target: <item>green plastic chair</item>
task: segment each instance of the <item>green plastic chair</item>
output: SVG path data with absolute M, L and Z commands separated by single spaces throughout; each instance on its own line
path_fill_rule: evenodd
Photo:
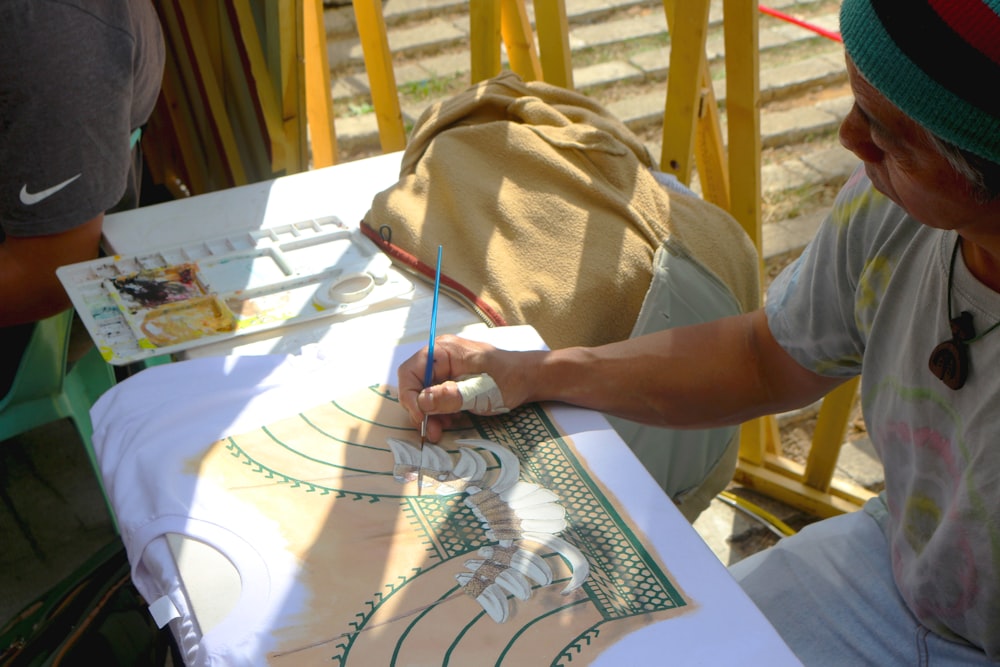
M 115 384 L 115 376 L 112 368 L 101 356 L 97 348 L 93 347 L 67 371 L 67 353 L 74 312 L 70 309 L 37 323 L 19 364 L 16 375 L 8 393 L 0 399 L 0 442 L 63 418 L 70 418 L 77 429 L 102 488 L 103 484 L 92 443 L 93 429 L 89 410 L 98 397 Z

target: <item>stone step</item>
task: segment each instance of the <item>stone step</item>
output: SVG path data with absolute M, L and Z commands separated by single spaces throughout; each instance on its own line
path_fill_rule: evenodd
M 464 34 L 468 34 L 468 0 L 394 0 L 383 5 L 383 14 L 387 28 L 388 39 L 395 54 L 405 56 L 407 47 L 418 51 L 445 47 L 452 43 L 453 35 L 436 35 L 430 30 L 422 38 L 411 34 L 407 37 L 399 37 L 420 22 L 446 17 L 454 22 Z M 571 47 L 585 46 L 589 43 L 573 44 L 574 33 L 582 26 L 598 24 L 597 29 L 616 18 L 632 17 L 642 24 L 641 32 L 651 29 L 664 33 L 666 26 L 662 3 L 658 0 L 566 0 L 567 20 L 570 27 Z M 330 53 L 333 70 L 351 65 L 363 67 L 358 39 L 358 28 L 350 5 L 327 7 L 324 17 L 325 28 L 330 42 L 338 44 L 338 48 Z M 813 7 L 824 5 L 824 0 L 775 0 L 767 6 L 792 13 L 810 12 Z M 710 28 L 720 27 L 722 19 L 722 0 L 713 0 L 710 4 Z M 533 5 L 529 0 L 526 5 L 530 22 L 534 19 Z M 762 24 L 776 19 L 762 15 Z M 635 34 L 626 33 L 631 39 Z M 601 45 L 598 41 L 589 45 Z
M 468 16 L 469 0 L 393 0 L 383 4 L 383 14 L 389 35 L 397 28 L 439 16 Z M 661 0 L 566 0 L 567 21 L 572 26 L 598 22 L 620 14 L 655 10 L 658 14 L 663 15 L 663 6 Z M 351 5 L 327 8 L 324 15 L 325 28 L 330 39 L 357 37 L 357 26 Z M 533 3 L 529 0 L 526 4 L 529 20 L 534 21 Z M 716 15 L 721 7 L 721 0 L 712 0 Z M 787 6 L 796 4 L 796 0 L 780 0 L 779 4 Z
M 766 149 L 802 144 L 802 149 L 781 162 L 762 166 L 764 195 L 843 181 L 857 160 L 837 144 L 834 133 L 851 106 L 841 46 L 806 29 L 762 14 L 760 18 L 760 89 L 762 146 Z M 574 87 L 600 102 L 646 140 L 654 157 L 660 154 L 658 127 L 662 121 L 670 50 L 662 3 L 654 0 L 566 0 L 574 62 Z M 456 0 L 394 0 L 384 5 L 404 121 L 408 131 L 425 107 L 464 88 L 469 76 L 467 2 Z M 370 104 L 370 95 L 351 7 L 327 10 L 326 19 L 333 77 L 332 92 L 338 113 L 335 124 L 342 161 L 380 152 L 377 122 Z M 721 0 L 712 0 L 706 53 L 717 75 L 712 84 L 725 122 L 725 79 L 722 65 Z M 779 0 L 768 5 L 830 30 L 837 30 L 837 9 L 828 2 L 806 0 Z M 806 94 L 813 100 L 805 104 L 795 101 Z
M 603 102 L 635 129 L 658 121 L 661 117 L 670 46 L 662 45 L 631 55 L 575 68 L 574 83 L 577 89 Z M 846 76 L 839 46 L 803 29 L 765 16 L 762 20 L 760 42 L 762 54 L 809 46 L 807 58 L 772 67 L 761 57 L 761 103 L 766 104 L 810 89 L 844 83 Z M 462 87 L 451 83 L 468 81 L 469 59 L 467 49 L 418 58 L 400 58 L 395 70 L 405 124 L 411 125 L 426 106 Z M 340 111 L 336 129 L 344 152 L 348 154 L 363 152 L 366 146 L 377 148 L 377 125 L 369 102 L 369 90 L 366 75 L 362 72 L 336 76 L 332 87 L 334 99 Z M 571 29 L 571 40 L 578 51 L 584 45 L 609 47 L 631 34 L 633 41 L 638 29 L 646 30 L 633 18 L 596 26 L 586 25 Z M 825 109 L 816 109 L 810 123 L 802 129 L 789 127 L 776 115 L 773 128 L 786 128 L 785 132 L 765 131 L 765 144 L 786 142 L 834 127 L 840 121 Z M 623 86 L 636 87 L 635 93 L 617 103 L 604 102 L 599 90 Z M 655 28 L 647 32 L 662 35 L 666 29 L 660 5 L 660 9 L 642 18 L 642 23 Z M 706 43 L 709 59 L 717 62 L 722 56 L 722 35 L 712 35 Z M 449 22 L 437 18 L 431 29 L 425 21 L 415 28 L 407 22 L 414 34 L 454 28 Z M 836 27 L 836 14 L 828 13 L 810 20 L 825 27 Z M 724 106 L 724 80 L 715 82 L 717 97 Z M 616 0 L 635 9 L 643 4 L 630 0 Z M 411 4 L 427 5 L 429 1 L 407 0 Z M 364 100 L 352 104 L 347 100 Z
M 468 47 L 468 15 L 435 17 L 417 24 L 409 23 L 388 32 L 388 39 L 395 62 L 396 83 L 400 87 L 445 78 L 468 77 L 470 66 Z M 609 63 L 628 76 L 661 79 L 666 78 L 669 50 L 665 19 L 661 11 L 611 20 L 597 25 L 589 24 L 570 27 L 569 41 L 574 61 L 579 62 L 586 52 L 611 52 L 625 44 L 635 44 L 644 41 L 652 45 L 631 57 L 601 60 L 602 65 Z M 341 101 L 370 96 L 370 88 L 364 68 L 363 51 L 355 32 L 348 36 L 337 37 L 327 36 L 332 75 L 334 100 Z M 763 55 L 776 50 L 819 43 L 824 40 L 811 31 L 763 16 L 759 37 L 760 50 Z M 723 37 L 718 20 L 706 43 L 706 54 L 711 62 L 719 62 L 723 55 Z M 595 76 L 583 67 L 574 70 L 575 88 L 585 91 L 589 87 L 608 84 L 607 76 Z M 811 19 L 825 28 L 836 28 L 836 13 L 828 13 Z M 663 42 L 657 48 L 655 41 Z
M 762 146 L 773 147 L 799 142 L 807 138 L 834 133 L 853 102 L 845 87 L 842 92 L 809 106 L 799 106 L 782 110 L 763 109 L 761 113 Z M 784 66 L 761 71 L 761 98 L 775 98 L 777 89 L 804 89 L 828 86 L 836 82 L 842 86 L 846 77 L 842 60 L 828 56 L 819 56 Z M 634 130 L 661 124 L 665 98 L 665 82 L 655 86 L 647 86 L 645 91 L 606 104 L 608 110 Z M 378 149 L 378 128 L 374 113 L 336 118 L 335 124 L 339 146 L 347 153 Z M 403 109 L 405 123 L 411 125 L 430 102 L 420 105 L 409 105 Z M 725 104 L 725 81 L 718 81 L 714 83 L 721 106 Z M 779 187 L 790 179 L 779 171 L 775 173 L 775 187 Z M 660 154 L 660 146 L 654 142 L 649 147 L 654 156 Z M 838 171 L 828 177 L 835 180 L 842 172 Z M 765 182 L 765 190 L 774 189 Z

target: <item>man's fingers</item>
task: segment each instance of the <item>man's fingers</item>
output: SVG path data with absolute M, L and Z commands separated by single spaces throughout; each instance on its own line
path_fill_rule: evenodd
M 444 335 L 435 340 L 435 361 L 433 373 L 434 381 L 439 383 L 427 388 L 423 386 L 428 351 L 426 347 L 407 360 L 401 365 L 397 374 L 400 404 L 408 413 L 413 424 L 420 424 L 425 414 L 431 416 L 428 422 L 428 439 L 435 443 L 443 430 L 451 421 L 450 415 L 466 410 L 479 414 L 497 414 L 505 410 L 502 397 L 495 383 L 486 375 L 470 382 L 470 378 L 488 366 L 482 355 L 492 350 L 491 346 L 462 339 L 449 335 Z M 459 377 L 465 384 L 465 397 L 456 382 L 454 377 Z
M 435 443 L 439 442 L 444 432 L 451 424 L 453 419 L 452 415 L 446 415 L 442 414 L 433 416 L 428 419 L 427 431 L 426 435 L 429 442 Z
M 426 388 L 420 392 L 417 398 L 417 405 L 420 411 L 425 414 L 450 414 L 462 411 L 463 398 L 455 382 L 450 380 L 441 384 Z

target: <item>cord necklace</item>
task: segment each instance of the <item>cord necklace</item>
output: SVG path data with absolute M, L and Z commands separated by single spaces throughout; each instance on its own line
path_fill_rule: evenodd
M 956 259 L 960 245 L 961 236 L 957 236 L 951 256 L 947 287 L 948 315 L 952 337 L 937 345 L 932 352 L 929 359 L 929 369 L 946 385 L 954 390 L 960 389 L 966 382 L 970 369 L 968 345 L 982 338 L 1000 326 L 1000 320 L 976 336 L 972 313 L 963 310 L 958 316 L 952 316 L 952 291 Z

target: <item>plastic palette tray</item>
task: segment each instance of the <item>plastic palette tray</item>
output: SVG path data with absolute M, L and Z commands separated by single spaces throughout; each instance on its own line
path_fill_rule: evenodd
M 280 326 L 322 318 L 343 318 L 404 302 L 412 297 L 413 284 L 390 265 L 390 260 L 356 230 L 349 229 L 337 218 L 332 216 L 233 235 L 133 256 L 113 256 L 61 267 L 56 271 L 81 319 L 106 360 L 119 365 L 189 349 L 228 338 L 269 330 Z

